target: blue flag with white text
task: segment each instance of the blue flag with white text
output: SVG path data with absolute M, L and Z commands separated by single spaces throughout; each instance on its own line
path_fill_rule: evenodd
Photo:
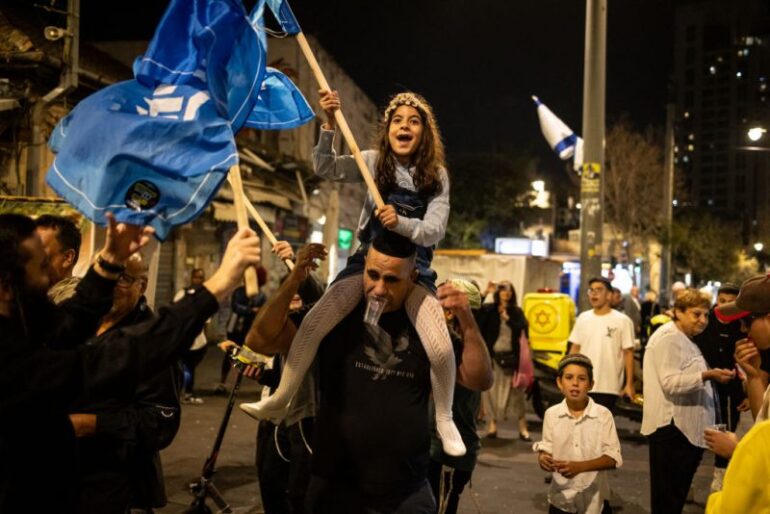
M 47 175 L 47 182 L 59 195 L 72 204 L 89 219 L 101 224 L 105 223 L 107 210 L 114 213 L 118 221 L 153 226 L 159 239 L 165 239 L 172 227 L 191 221 L 206 207 L 221 185 L 230 166 L 237 164 L 237 152 L 231 127 L 219 114 L 208 93 L 190 86 L 173 85 L 150 89 L 132 79 L 104 88 L 81 101 L 56 127 L 49 141 L 49 146 L 57 155 Z
M 259 0 L 251 16 L 247 15 L 240 0 L 172 0 L 145 54 L 134 62 L 135 79 L 110 86 L 86 98 L 57 125 L 49 141 L 50 147 L 57 155 L 47 175 L 47 181 L 54 190 L 95 223 L 105 224 L 107 211 L 113 212 L 118 221 L 154 226 L 158 238 L 163 240 L 174 226 L 189 222 L 204 210 L 221 185 L 230 167 L 239 161 L 234 136 L 243 125 L 263 129 L 293 128 L 313 119 L 312 110 L 294 84 L 279 71 L 267 69 L 261 17 L 254 18 L 254 13 L 264 11 L 264 0 Z
M 235 134 L 242 127 L 255 103 L 260 86 L 266 71 L 266 47 L 262 45 L 257 33 L 257 28 L 250 20 L 240 0 L 172 0 L 158 27 L 146 53 L 135 61 L 134 69 L 136 80 L 149 87 L 155 87 L 161 84 L 186 84 L 209 90 L 221 115 L 231 123 Z

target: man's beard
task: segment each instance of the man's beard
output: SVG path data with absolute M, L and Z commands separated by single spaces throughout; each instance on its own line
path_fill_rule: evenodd
M 14 306 L 12 313 L 12 318 L 26 335 L 29 340 L 41 343 L 48 344 L 48 338 L 53 331 L 56 321 L 56 306 L 48 299 L 46 290 L 34 289 L 24 284 L 16 288 Z

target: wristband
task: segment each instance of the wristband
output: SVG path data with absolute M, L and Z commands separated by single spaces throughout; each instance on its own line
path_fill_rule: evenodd
M 118 274 L 125 272 L 126 266 L 124 265 L 120 265 L 107 262 L 100 253 L 97 256 L 96 261 L 99 266 L 105 271 L 109 273 Z

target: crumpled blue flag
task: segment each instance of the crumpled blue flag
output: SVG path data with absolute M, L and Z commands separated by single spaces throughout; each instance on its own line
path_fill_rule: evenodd
M 290 129 L 300 126 L 312 120 L 315 114 L 305 98 L 293 82 L 279 70 L 268 67 L 266 77 L 262 84 L 258 100 L 246 122 L 246 126 L 257 129 L 268 130 Z
M 234 135 L 244 124 L 261 129 L 295 128 L 313 118 L 312 112 L 296 86 L 280 72 L 266 69 L 266 47 L 260 36 L 261 19 L 247 16 L 240 0 L 172 0 L 145 55 L 134 63 L 135 79 L 100 90 L 84 100 L 57 125 L 48 144 L 57 155 L 46 180 L 54 190 L 94 222 L 104 225 L 107 211 L 112 211 L 118 221 L 154 226 L 158 239 L 165 239 L 173 226 L 187 223 L 204 210 L 221 185 L 230 167 L 238 162 Z M 264 0 L 259 0 L 252 14 L 264 12 Z
M 290 35 L 294 35 L 302 31 L 295 16 L 289 5 L 287 0 L 266 0 L 268 6 L 281 26 L 282 30 Z
M 230 167 L 238 162 L 236 146 L 230 124 L 220 116 L 208 93 L 190 86 L 162 86 L 153 90 L 131 80 L 113 85 L 96 92 L 82 101 L 56 126 L 48 144 L 57 155 L 47 175 L 47 182 L 56 192 L 91 220 L 104 225 L 107 211 L 113 212 L 119 221 L 155 227 L 157 238 L 164 240 L 173 226 L 184 224 L 195 218 L 208 204 L 220 187 Z
M 172 0 L 159 25 L 146 53 L 134 63 L 135 79 L 149 87 L 156 87 L 160 84 L 186 84 L 209 90 L 219 109 L 220 115 L 231 122 L 235 134 L 243 126 L 255 103 L 266 69 L 266 49 L 257 33 L 258 28 L 247 15 L 241 0 Z M 253 10 L 260 10 L 264 0 L 260 0 Z

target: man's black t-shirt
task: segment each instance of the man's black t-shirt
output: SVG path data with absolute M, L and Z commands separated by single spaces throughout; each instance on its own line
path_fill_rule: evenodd
M 343 481 L 366 495 L 382 495 L 418 486 L 425 481 L 429 460 L 430 433 L 428 402 L 431 389 L 429 360 L 416 333 L 403 309 L 382 315 L 378 327 L 363 323 L 363 302 L 325 338 L 320 347 L 320 408 L 316 416 L 313 473 L 323 478 Z

